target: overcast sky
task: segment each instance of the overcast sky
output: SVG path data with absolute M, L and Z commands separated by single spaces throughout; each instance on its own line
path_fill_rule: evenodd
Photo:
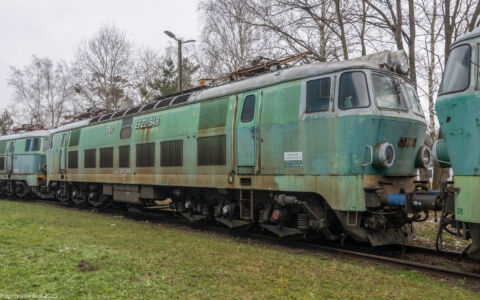
M 102 24 L 116 24 L 136 46 L 147 46 L 157 49 L 161 49 L 169 45 L 169 39 L 162 31 L 170 30 L 180 37 L 198 39 L 200 32 L 200 25 L 197 13 L 198 4 L 199 0 L 176 0 L 172 1 L 162 0 L 54 0 L 0 0 L 0 109 L 7 107 L 12 103 L 12 89 L 8 87 L 6 82 L 10 72 L 10 65 L 20 68 L 29 63 L 33 54 L 42 57 L 49 57 L 55 62 L 62 59 L 71 60 L 78 42 L 89 37 L 97 31 Z

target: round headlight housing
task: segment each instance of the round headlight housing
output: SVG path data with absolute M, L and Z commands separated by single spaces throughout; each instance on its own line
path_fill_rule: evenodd
M 375 153 L 373 163 L 375 167 L 380 168 L 389 168 L 393 166 L 395 159 L 395 150 L 392 144 L 391 144 L 387 142 L 383 142 L 376 145 L 375 149 Z
M 431 151 L 429 147 L 424 145 L 419 148 L 415 162 L 415 167 L 418 168 L 429 168 L 427 167 L 431 164 L 432 158 Z
M 446 144 L 444 140 L 438 140 L 434 143 L 433 148 L 433 157 L 434 163 L 438 166 L 442 168 L 450 168 L 451 164 Z

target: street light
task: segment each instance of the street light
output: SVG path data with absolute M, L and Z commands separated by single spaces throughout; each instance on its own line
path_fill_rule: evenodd
M 182 90 L 182 79 L 181 81 L 182 75 L 182 44 L 191 43 L 189 42 L 194 42 L 196 41 L 192 39 L 184 41 L 183 42 L 181 38 L 177 38 L 176 35 L 169 31 L 164 31 L 165 34 L 171 38 L 177 41 L 178 49 L 178 62 L 177 67 L 178 71 L 178 91 L 181 92 Z

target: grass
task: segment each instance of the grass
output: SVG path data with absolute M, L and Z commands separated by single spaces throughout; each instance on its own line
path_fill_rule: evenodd
M 414 227 L 416 232 L 416 237 L 412 244 L 420 245 L 428 247 L 434 248 L 437 234 L 440 215 L 437 216 L 437 222 L 435 222 L 434 212 L 430 212 L 429 218 L 424 222 L 414 223 Z M 448 233 L 449 232 L 444 232 L 442 236 L 443 238 L 443 249 L 448 250 L 462 251 L 470 244 L 471 240 L 465 240 L 460 237 L 455 236 Z
M 410 299 L 414 298 L 431 299 L 468 299 L 479 298 L 478 294 L 465 288 L 461 282 L 453 283 L 430 278 L 420 273 L 386 268 L 356 261 L 337 259 L 330 256 L 263 244 L 179 227 L 155 225 L 116 217 L 54 207 L 46 205 L 5 201 L 1 200 L 0 208 L 0 298 L 4 295 L 33 293 L 37 295 L 52 294 L 64 299 L 104 299 L 132 298 L 137 299 L 180 298 L 200 299 L 213 298 L 255 299 L 259 298 L 344 299 Z

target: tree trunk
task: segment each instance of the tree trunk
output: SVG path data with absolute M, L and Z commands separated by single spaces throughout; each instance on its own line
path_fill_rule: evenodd
M 335 4 L 336 14 L 338 20 L 338 24 L 340 29 L 340 37 L 343 51 L 343 55 L 345 60 L 348 60 L 348 51 L 345 33 L 343 19 L 343 17 L 341 13 L 340 4 L 340 0 L 335 0 Z
M 409 3 L 409 27 L 410 31 L 409 44 L 409 60 L 410 72 L 410 76 L 413 82 L 416 84 L 416 63 L 415 50 L 416 30 L 415 17 L 414 6 L 414 2 L 413 0 L 409 0 L 408 5 Z

